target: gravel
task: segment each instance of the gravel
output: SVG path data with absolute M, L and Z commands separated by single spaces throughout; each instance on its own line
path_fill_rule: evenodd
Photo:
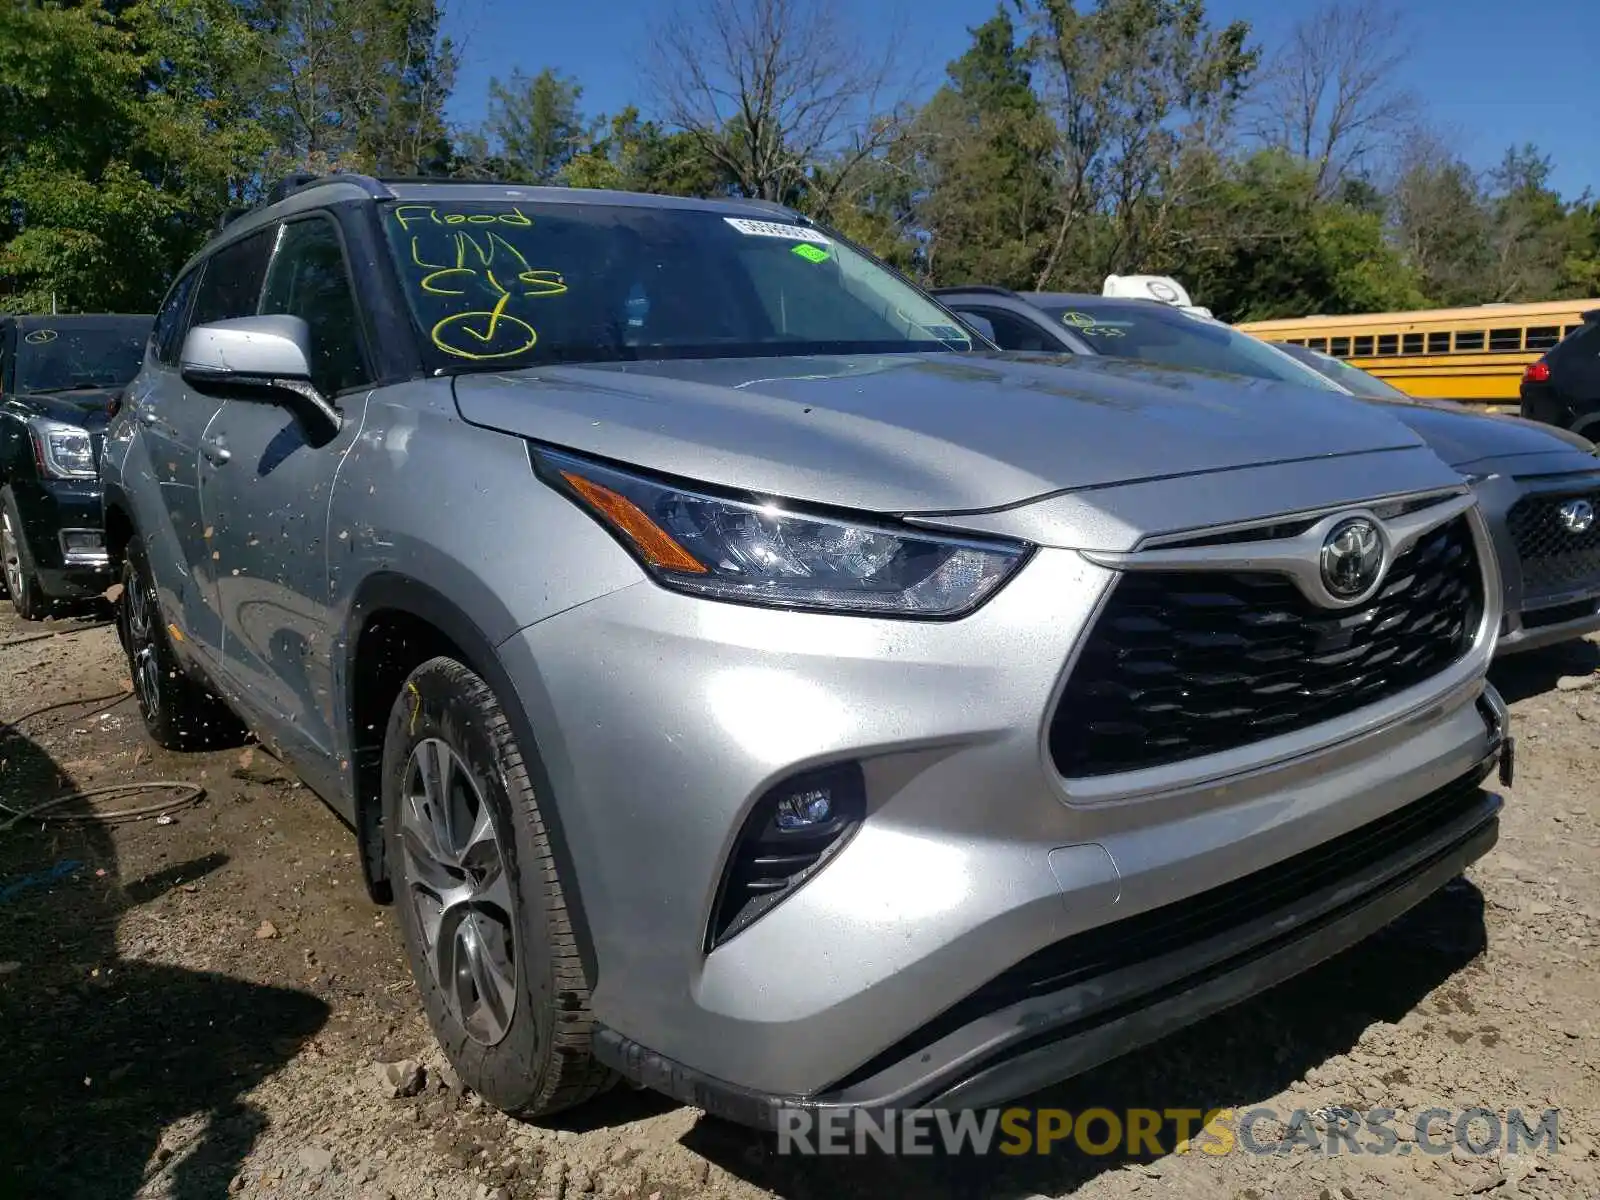
M 587 1197 L 835 1200 L 1169 1196 L 1353 1200 L 1479 1196 L 1577 1200 L 1600 1194 L 1600 972 L 1600 828 L 1593 799 L 1600 773 L 1600 647 L 1590 644 L 1514 659 L 1494 675 L 1513 704 L 1519 775 L 1508 795 L 1500 846 L 1461 880 L 1362 946 L 1265 997 L 1028 1100 L 1038 1105 L 1275 1110 L 1254 1129 L 1259 1142 L 1303 1119 L 1324 1133 L 1353 1110 L 1395 1108 L 1396 1154 L 1168 1154 L 1153 1162 L 1069 1152 L 1048 1157 L 803 1159 L 776 1154 L 775 1142 L 630 1087 L 539 1125 L 506 1119 L 461 1087 L 430 1036 L 405 966 L 392 912 L 367 900 L 347 829 L 261 750 L 178 755 L 149 747 L 130 704 L 103 721 L 71 707 L 33 720 L 0 747 L 0 802 L 132 779 L 187 779 L 206 785 L 207 798 L 173 826 L 19 827 L 0 842 L 0 885 L 75 863 L 65 874 L 0 901 L 0 1095 L 27 1098 L 0 1126 L 0 1195 L 168 1200 L 230 1195 L 357 1200 L 576 1200 Z M 111 629 L 0 650 L 0 721 L 56 700 L 113 693 L 125 677 Z M 1425 1154 L 1412 1122 L 1429 1108 L 1560 1113 L 1557 1151 Z M 0 642 L 26 631 L 0 617 Z

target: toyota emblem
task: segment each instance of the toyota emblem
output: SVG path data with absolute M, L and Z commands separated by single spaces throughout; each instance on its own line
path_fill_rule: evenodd
M 1336 524 L 1326 536 L 1320 554 L 1321 581 L 1328 594 L 1338 601 L 1350 601 L 1369 593 L 1381 580 L 1384 567 L 1385 551 L 1384 538 L 1376 524 L 1366 517 L 1350 517 Z

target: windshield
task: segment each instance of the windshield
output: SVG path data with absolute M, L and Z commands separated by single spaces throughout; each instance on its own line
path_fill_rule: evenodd
M 1169 306 L 1153 302 L 1099 304 L 1074 300 L 1071 304 L 1042 304 L 1042 308 L 1099 353 L 1161 365 L 1248 376 L 1338 391 L 1330 381 L 1263 342 L 1219 322 L 1187 314 Z
M 16 361 L 16 390 L 20 393 L 58 392 L 80 388 L 116 388 L 127 384 L 141 368 L 150 324 L 130 321 L 113 326 L 84 326 L 36 327 L 19 331 Z
M 869 258 L 828 236 L 801 225 L 666 208 L 568 203 L 441 202 L 388 204 L 384 221 L 411 311 L 430 357 L 438 367 L 499 369 L 562 362 L 972 350 L 975 342 L 945 312 Z
M 1279 347 L 1287 354 L 1310 367 L 1359 397 L 1374 400 L 1409 400 L 1409 395 L 1369 373 L 1334 357 L 1309 348 L 1291 345 Z

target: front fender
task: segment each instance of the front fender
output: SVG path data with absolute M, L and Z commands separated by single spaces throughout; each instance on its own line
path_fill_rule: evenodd
M 560 878 L 585 971 L 592 981 L 597 978 L 593 945 L 558 795 L 553 787 L 529 713 L 549 702 L 542 694 L 532 706 L 505 667 L 489 634 L 459 601 L 415 577 L 395 571 L 380 571 L 365 577 L 354 599 L 342 660 L 336 663 L 336 687 L 349 696 L 362 635 L 369 621 L 391 619 L 398 613 L 421 621 L 439 633 L 453 655 L 489 684 L 510 722 L 535 791 Z M 373 841 L 382 826 L 375 820 L 380 797 L 359 786 L 358 751 L 352 750 L 342 762 L 351 796 L 355 798 L 355 827 L 363 840 L 362 867 L 368 888 L 374 890 L 383 876 L 377 869 L 382 851 Z M 345 736 L 350 747 L 362 745 L 355 705 L 346 703 Z

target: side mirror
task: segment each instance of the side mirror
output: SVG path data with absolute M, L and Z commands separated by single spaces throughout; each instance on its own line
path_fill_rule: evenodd
M 302 318 L 286 315 L 266 315 L 223 320 L 195 326 L 188 331 L 179 357 L 182 378 L 199 390 L 234 389 L 262 392 L 292 409 L 330 434 L 340 429 L 343 418 L 311 381 L 310 329 Z

